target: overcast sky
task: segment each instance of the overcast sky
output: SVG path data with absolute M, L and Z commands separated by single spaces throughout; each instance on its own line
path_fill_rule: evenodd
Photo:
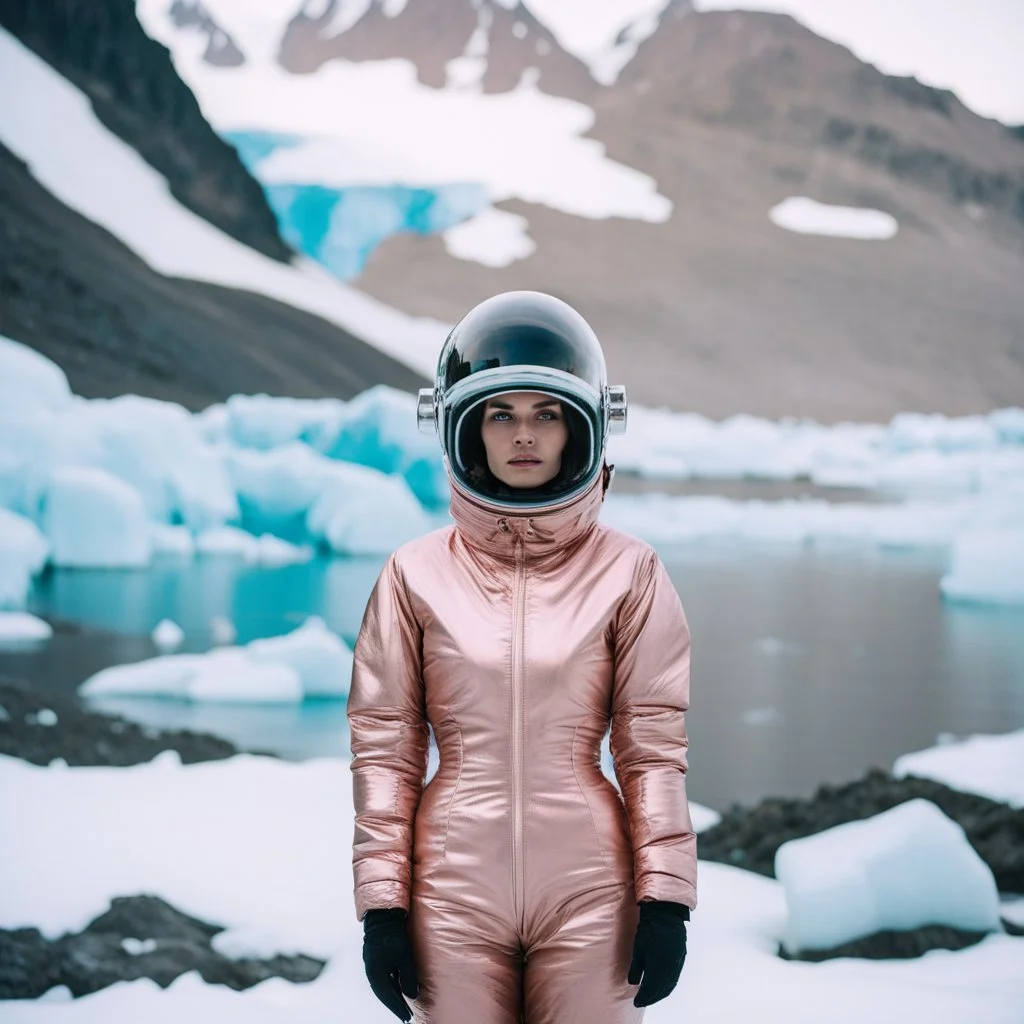
M 965 104 L 982 114 L 1015 124 L 1024 123 L 1024 0 L 748 0 L 744 4 L 726 0 L 697 0 L 698 8 L 740 8 L 779 11 L 793 15 L 817 33 L 849 47 L 858 56 L 891 74 L 912 75 L 929 84 L 953 89 Z M 545 21 L 566 46 L 577 51 L 597 49 L 633 18 L 664 5 L 665 0 L 526 0 L 526 5 Z

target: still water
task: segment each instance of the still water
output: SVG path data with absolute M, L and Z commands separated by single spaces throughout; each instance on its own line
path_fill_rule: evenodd
M 819 783 L 852 781 L 874 764 L 887 769 L 898 754 L 934 744 L 937 735 L 1004 731 L 1024 727 L 1024 609 L 988 609 L 942 603 L 937 586 L 943 563 L 940 554 L 722 547 L 660 551 L 687 610 L 693 636 L 690 793 L 693 799 L 719 809 L 771 795 L 810 795 Z M 33 598 L 32 611 L 60 624 L 50 644 L 34 650 L 0 652 L 0 672 L 51 688 L 72 689 L 101 667 L 154 655 L 149 633 L 160 618 L 172 618 L 186 631 L 185 651 L 204 651 L 213 644 L 211 620 L 223 615 L 236 625 L 239 642 L 288 632 L 312 614 L 321 615 L 351 646 L 382 559 L 320 559 L 307 565 L 270 569 L 247 566 L 229 558 L 211 557 L 182 562 L 166 560 L 145 571 L 55 571 L 45 576 Z M 342 701 L 313 701 L 287 708 L 192 705 L 162 700 L 108 699 L 96 705 L 160 728 L 183 727 L 222 734 L 244 748 L 271 751 L 293 759 L 347 753 L 347 733 Z

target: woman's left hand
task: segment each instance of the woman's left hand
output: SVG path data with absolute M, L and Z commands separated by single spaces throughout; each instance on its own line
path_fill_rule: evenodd
M 654 901 L 641 904 L 639 922 L 634 942 L 632 958 L 628 973 L 628 984 L 641 986 L 634 999 L 635 1007 L 645 1007 L 664 999 L 676 987 L 686 956 L 686 923 L 689 919 L 689 908 L 681 904 L 668 901 Z

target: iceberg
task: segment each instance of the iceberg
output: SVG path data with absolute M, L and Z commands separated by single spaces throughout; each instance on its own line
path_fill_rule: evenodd
M 987 604 L 1024 604 L 1024 528 L 973 530 L 961 532 L 953 541 L 950 558 L 950 571 L 941 578 L 940 585 L 943 596 L 949 600 Z
M 326 485 L 309 510 L 306 520 L 306 528 L 311 538 L 338 554 L 353 555 L 388 554 L 405 542 L 428 532 L 434 525 L 402 477 L 387 475 L 364 466 L 338 462 Z
M 347 694 L 351 678 L 353 655 L 344 642 L 317 617 L 313 617 L 285 636 L 256 640 L 242 647 L 217 647 L 204 654 L 166 654 L 132 664 L 120 665 L 101 670 L 81 684 L 79 691 L 82 696 L 156 697 L 188 701 L 247 703 L 294 703 L 307 698 L 340 698 Z
M 46 621 L 25 612 L 13 611 L 0 611 L 0 646 L 36 643 L 48 640 L 52 635 L 52 627 Z
M 47 540 L 32 521 L 0 506 L 0 608 L 22 608 L 27 602 L 29 591 L 33 577 L 41 572 L 47 561 L 50 549 Z
M 51 559 L 54 565 L 62 567 L 145 567 L 150 563 L 152 547 L 147 516 L 142 497 L 134 487 L 102 469 L 65 467 L 55 470 L 51 475 L 43 516 L 44 530 L 51 546 Z
M 0 366 L 4 367 L 0 378 L 0 415 L 5 419 L 17 411 L 44 412 L 60 412 L 72 404 L 73 396 L 65 373 L 55 363 L 29 347 L 0 334 Z
M 931 802 L 916 798 L 866 820 L 846 823 L 817 834 L 783 843 L 775 855 L 775 875 L 784 888 L 788 912 L 784 944 L 790 952 L 830 948 L 886 930 L 909 930 L 932 924 L 942 924 L 969 931 L 992 932 L 1001 931 L 998 890 L 990 869 L 971 846 L 962 828 Z

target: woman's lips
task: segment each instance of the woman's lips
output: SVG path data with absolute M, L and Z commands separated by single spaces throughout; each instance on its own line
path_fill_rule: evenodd
M 541 460 L 534 458 L 520 458 L 516 459 L 510 460 L 511 465 L 525 466 L 536 465 L 540 464 Z

